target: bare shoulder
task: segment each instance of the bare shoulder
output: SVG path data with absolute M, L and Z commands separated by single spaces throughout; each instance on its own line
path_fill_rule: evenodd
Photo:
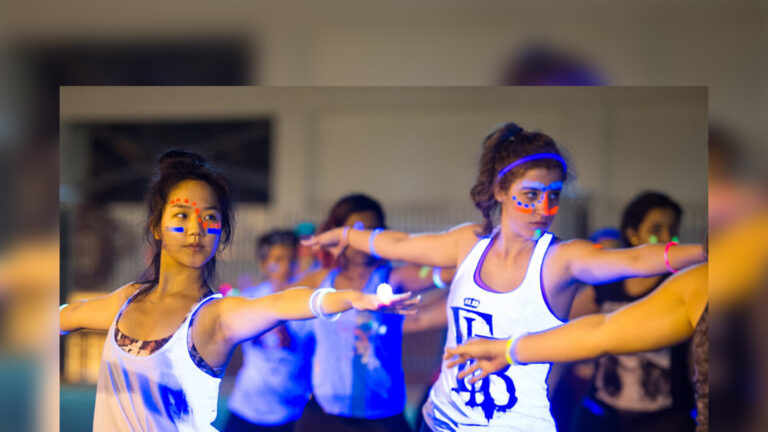
M 482 236 L 482 232 L 483 228 L 482 225 L 475 223 L 466 223 L 457 226 L 448 231 L 449 235 L 454 236 L 460 249 L 464 248 L 468 245 L 473 246 Z
M 133 295 L 140 289 L 145 285 L 141 283 L 132 282 L 122 286 L 111 293 L 106 295 L 102 298 L 106 299 L 115 307 L 119 308 Z
M 461 264 L 472 249 L 483 236 L 483 227 L 481 224 L 473 223 L 466 223 L 453 228 L 450 232 L 455 236 L 457 251 L 457 259 L 456 266 L 457 268 Z

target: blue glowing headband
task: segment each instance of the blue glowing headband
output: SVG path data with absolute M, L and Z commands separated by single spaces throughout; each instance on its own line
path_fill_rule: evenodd
M 540 159 L 553 159 L 558 161 L 563 166 L 563 170 L 567 173 L 567 165 L 564 159 L 560 156 L 556 154 L 552 153 L 537 153 L 519 159 L 511 163 L 501 170 L 497 176 L 496 182 L 498 181 L 508 172 L 514 168 L 524 163 Z

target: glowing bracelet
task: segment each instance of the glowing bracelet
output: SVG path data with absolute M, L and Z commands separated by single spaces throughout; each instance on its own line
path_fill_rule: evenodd
M 443 282 L 440 276 L 441 268 L 437 267 L 433 267 L 432 276 L 433 283 L 437 288 L 441 289 L 445 289 L 447 285 Z
M 519 340 L 520 336 L 516 336 L 518 337 L 513 337 L 509 338 L 506 344 L 506 349 L 505 353 L 507 362 L 511 365 L 523 365 L 519 362 L 512 357 L 511 350 L 515 348 L 518 340 Z
M 315 303 L 314 303 L 317 296 L 320 292 L 320 289 L 318 289 L 314 291 L 310 297 L 308 306 L 311 312 L 315 317 L 319 317 L 319 315 L 315 308 Z
M 678 271 L 672 268 L 670 264 L 669 259 L 668 253 L 671 246 L 674 245 L 678 245 L 678 243 L 673 241 L 671 241 L 665 246 L 664 257 L 666 266 L 669 270 L 669 271 L 673 273 L 677 273 Z
M 62 336 L 71 333 L 68 331 L 64 331 L 60 330 L 59 332 L 60 336 Z M 64 304 L 60 305 L 60 311 L 65 307 L 69 305 L 67 304 Z
M 335 292 L 336 290 L 332 288 L 321 288 L 316 290 L 310 298 L 310 309 L 316 317 L 328 321 L 335 321 L 341 316 L 341 312 L 337 313 L 333 315 L 327 315 L 323 313 L 322 308 L 322 301 L 325 295 L 331 292 Z
M 381 259 L 381 258 L 375 251 L 374 246 L 374 242 L 375 238 L 379 233 L 383 231 L 383 229 L 381 228 L 375 228 L 371 233 L 369 237 L 369 254 L 373 257 L 377 259 Z
M 342 234 L 342 238 L 341 240 L 342 246 L 347 245 L 349 244 L 348 235 L 349 230 L 349 226 L 345 226 L 343 229 Z

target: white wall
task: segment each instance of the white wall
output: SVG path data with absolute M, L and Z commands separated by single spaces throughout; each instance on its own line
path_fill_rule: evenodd
M 327 206 L 344 193 L 361 190 L 380 198 L 388 207 L 440 207 L 471 206 L 467 194 L 473 182 L 482 137 L 499 122 L 512 120 L 527 128 L 547 132 L 569 152 L 577 178 L 571 189 L 573 196 L 623 202 L 642 189 L 660 189 L 689 205 L 702 206 L 706 198 L 706 89 L 702 88 L 353 88 L 78 88 L 62 88 L 62 122 L 152 119 L 179 119 L 271 116 L 275 121 L 273 197 L 277 209 L 294 211 Z

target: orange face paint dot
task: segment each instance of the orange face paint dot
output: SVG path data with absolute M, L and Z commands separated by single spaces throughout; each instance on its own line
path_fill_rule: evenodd
M 201 209 L 197 208 L 195 210 L 195 214 L 199 214 L 200 210 Z
M 192 205 L 196 207 L 196 202 L 192 202 Z
M 189 202 L 189 200 L 188 199 L 184 199 L 184 202 L 185 204 Z

